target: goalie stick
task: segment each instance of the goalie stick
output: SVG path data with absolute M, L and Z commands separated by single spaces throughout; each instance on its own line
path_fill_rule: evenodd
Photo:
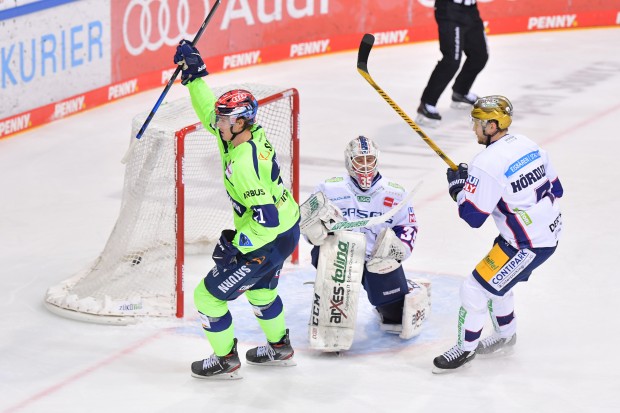
M 380 215 L 365 219 L 350 221 L 344 221 L 336 223 L 328 228 L 329 231 L 346 230 L 363 227 L 370 227 L 381 224 L 389 220 L 401 210 L 412 198 L 419 188 L 423 181 L 419 181 L 414 187 L 407 196 L 407 197 L 385 214 Z
M 437 154 L 441 158 L 446 162 L 451 169 L 457 170 L 457 167 L 448 157 L 424 132 L 386 93 L 382 89 L 372 78 L 368 71 L 367 64 L 369 55 L 375 40 L 374 36 L 368 33 L 363 36 L 358 52 L 357 67 L 358 71 L 364 78 L 381 96 L 407 123 Z
M 136 140 L 140 140 L 141 138 L 162 102 L 181 71 L 181 65 L 178 65 L 155 104 L 153 108 L 147 117 L 139 131 L 136 135 Z M 220 4 L 222 0 L 216 0 L 191 43 L 192 46 L 195 46 L 205 30 Z M 136 141 L 132 141 L 128 150 L 121 162 L 126 165 L 130 154 Z

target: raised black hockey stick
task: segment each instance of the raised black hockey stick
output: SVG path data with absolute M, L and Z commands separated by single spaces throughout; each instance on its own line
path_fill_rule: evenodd
M 363 37 L 359 47 L 358 53 L 357 66 L 358 71 L 364 78 L 381 96 L 407 123 L 437 154 L 441 158 L 446 162 L 451 169 L 457 170 L 457 167 L 448 157 L 424 132 L 377 84 L 372 78 L 368 71 L 367 64 L 370 52 L 374 43 L 375 37 L 371 34 L 367 33 Z
M 137 141 L 141 138 L 162 102 L 181 71 L 181 64 L 175 70 L 153 108 L 147 117 L 136 136 Z M 191 43 L 192 46 L 195 46 L 205 30 L 220 4 L 222 0 L 216 0 Z M 133 141 L 121 162 L 126 163 L 135 141 Z
M 381 224 L 388 221 L 400 211 L 404 206 L 408 204 L 421 185 L 423 181 L 419 181 L 409 193 L 406 198 L 401 201 L 401 202 L 384 214 L 365 219 L 350 221 L 342 221 L 335 224 L 328 228 L 329 231 L 344 230 L 348 230 L 356 228 L 364 227 L 366 228 Z

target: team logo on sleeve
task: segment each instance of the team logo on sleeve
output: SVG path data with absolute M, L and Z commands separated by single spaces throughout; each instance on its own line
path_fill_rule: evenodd
M 385 197 L 383 202 L 384 206 L 388 207 L 392 207 L 394 204 L 394 199 L 390 197 Z
M 253 245 L 249 238 L 244 234 L 242 233 L 240 233 L 239 241 L 239 245 L 245 247 L 252 247 Z
M 474 175 L 469 175 L 463 189 L 468 192 L 474 194 L 477 188 L 478 182 L 479 184 L 479 179 L 473 176 Z

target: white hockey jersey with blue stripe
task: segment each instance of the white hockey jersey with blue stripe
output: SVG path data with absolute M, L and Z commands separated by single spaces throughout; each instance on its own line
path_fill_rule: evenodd
M 317 186 L 315 192 L 322 191 L 332 204 L 339 208 L 347 221 L 362 219 L 385 214 L 394 206 L 398 205 L 407 195 L 406 190 L 398 184 L 377 174 L 370 189 L 363 191 L 355 184 L 349 174 L 328 179 Z M 366 233 L 366 260 L 369 259 L 377 237 L 383 228 L 388 227 L 392 228 L 397 236 L 408 246 L 405 259 L 410 255 L 415 243 L 418 227 L 413 205 L 410 201 L 409 205 L 404 206 L 393 218 L 385 223 L 368 228 L 358 228 L 353 231 Z
M 457 197 L 460 217 L 473 227 L 480 227 L 491 214 L 502 237 L 517 249 L 556 246 L 562 229 L 562 220 L 558 200 L 563 194 L 563 189 L 557 174 L 550 162 L 547 153 L 531 140 L 524 136 L 508 134 L 492 144 L 475 156 L 469 165 L 468 178 L 464 187 Z

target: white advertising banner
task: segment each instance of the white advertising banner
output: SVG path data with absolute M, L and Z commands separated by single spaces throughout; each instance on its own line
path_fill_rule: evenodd
M 46 0 L 35 2 L 19 2 L 17 6 L 0 10 L 0 91 L 0 118 L 49 104 L 111 83 L 110 4 L 108 0 Z

